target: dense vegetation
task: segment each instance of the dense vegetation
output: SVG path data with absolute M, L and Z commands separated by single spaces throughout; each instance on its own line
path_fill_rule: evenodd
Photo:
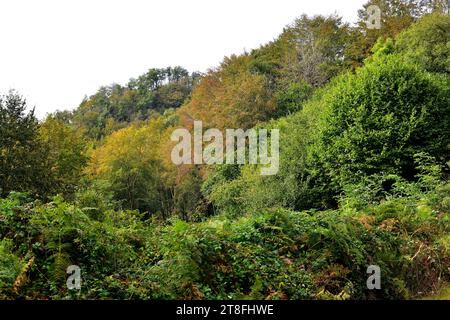
M 360 21 L 353 27 L 337 16 L 302 16 L 285 28 L 280 36 L 264 46 L 241 55 L 228 57 L 217 67 L 201 74 L 180 68 L 153 69 L 123 86 L 114 84 L 83 100 L 75 111 L 58 111 L 39 122 L 20 95 L 13 91 L 0 98 L 0 298 L 55 299 L 73 298 L 106 299 L 411 299 L 436 292 L 450 280 L 450 46 L 450 19 L 447 1 L 407 1 L 379 0 L 366 3 L 379 5 L 383 12 L 382 29 L 367 29 L 365 9 L 360 11 Z M 276 176 L 262 176 L 256 165 L 174 165 L 170 160 L 172 131 L 180 127 L 192 128 L 193 120 L 202 120 L 206 128 L 280 128 L 280 169 Z M 367 290 L 367 266 L 380 265 L 382 272 L 382 290 Z M 82 273 L 82 290 L 67 290 L 67 266 L 79 265 Z

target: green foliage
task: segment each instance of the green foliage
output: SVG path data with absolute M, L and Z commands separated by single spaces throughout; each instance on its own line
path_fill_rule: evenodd
M 396 44 L 396 50 L 406 59 L 419 65 L 429 72 L 437 72 L 449 74 L 450 70 L 450 16 L 447 14 L 440 14 L 436 13 L 424 17 L 408 29 L 399 35 Z
M 0 200 L 0 214 L 2 218 L 0 224 L 2 238 L 9 239 L 2 242 L 2 250 L 5 250 L 4 263 L 9 265 L 9 269 L 4 271 L 6 276 L 17 275 L 16 267 L 23 259 L 33 257 L 34 262 L 30 269 L 26 270 L 30 285 L 22 285 L 18 290 L 18 296 L 39 298 L 50 297 L 57 299 L 64 296 L 71 297 L 71 293 L 66 290 L 66 268 L 70 265 L 78 265 L 82 268 L 85 285 L 89 286 L 101 279 L 110 275 L 119 278 L 124 277 L 135 259 L 142 245 L 144 230 L 139 214 L 130 211 L 104 212 L 103 222 L 90 219 L 88 215 L 79 208 L 67 203 L 63 202 L 61 198 L 55 198 L 53 202 L 43 205 L 36 203 L 23 204 L 13 197 L 5 200 Z M 91 298 L 99 298 L 108 293 L 98 292 L 96 287 L 89 293 Z M 2 288 L 1 294 L 9 293 L 12 288 L 8 284 L 9 288 Z M 13 253 L 23 258 L 14 258 Z
M 112 186 L 108 181 L 102 180 L 97 180 L 91 181 L 86 179 L 83 184 L 79 189 L 75 195 L 75 204 L 79 207 L 85 212 L 92 218 L 96 220 L 101 220 L 104 218 L 103 213 L 104 212 L 118 208 L 120 208 L 120 201 L 114 200 L 114 195 L 112 191 L 111 192 Z
M 100 88 L 98 92 L 90 97 L 85 99 L 75 111 L 71 117 L 74 126 L 82 130 L 90 138 L 99 139 L 109 134 L 114 131 L 124 127 L 130 122 L 150 119 L 153 115 L 162 113 L 168 109 L 180 107 L 190 95 L 193 87 L 198 81 L 200 74 L 195 72 L 190 74 L 183 67 L 169 67 L 161 69 L 151 69 L 146 73 L 136 79 L 132 79 L 124 86 L 117 84 Z
M 184 175 L 180 179 L 181 181 L 174 187 L 173 206 L 173 213 L 178 216 L 185 220 L 194 220 L 201 217 L 198 216 L 199 212 L 196 212 L 199 210 L 203 200 L 201 190 L 202 181 L 199 170 L 196 166 L 190 170 Z
M 302 109 L 303 105 L 311 96 L 313 90 L 311 86 L 304 82 L 299 82 L 297 83 L 291 83 L 286 90 L 278 92 L 276 96 L 278 107 L 279 112 L 284 115 L 294 113 Z
M 26 114 L 26 101 L 18 94 L 11 92 L 7 96 L 0 98 L 0 196 L 6 196 L 13 191 L 27 192 L 38 198 L 45 199 L 58 193 L 69 197 L 73 194 L 81 176 L 82 171 L 87 159 L 85 152 L 86 144 L 79 134 L 75 132 L 60 120 L 49 117 L 42 123 L 38 123 L 32 111 Z
M 422 16 L 432 12 L 448 12 L 448 1 L 444 0 L 433 0 L 429 1 L 413 0 L 369 0 L 358 13 L 358 18 L 357 26 L 351 29 L 349 33 L 349 42 L 345 48 L 345 59 L 347 64 L 353 67 L 358 67 L 363 65 L 364 60 L 370 56 L 371 50 L 379 39 L 395 38 L 400 33 L 409 27 Z M 369 28 L 367 24 L 371 12 L 367 9 L 372 5 L 377 5 L 381 11 L 381 19 L 380 28 Z
M 112 192 L 115 200 L 120 202 L 126 209 L 138 209 L 142 211 L 150 211 L 151 214 L 158 213 L 166 214 L 168 210 L 166 203 L 170 185 L 166 178 L 168 173 L 163 160 L 164 152 L 160 145 L 161 141 L 167 141 L 168 137 L 163 118 L 159 117 L 151 120 L 145 125 L 141 126 L 135 125 L 115 132 L 107 138 L 104 144 L 93 152 L 87 171 L 92 181 L 96 181 L 106 187 L 106 191 Z
M 14 282 L 23 267 L 23 263 L 21 259 L 13 253 L 12 248 L 12 241 L 8 239 L 0 240 L 0 298 L 5 299 L 8 293 L 11 294 Z
M 61 121 L 49 116 L 44 122 L 40 124 L 39 131 L 39 139 L 45 149 L 47 160 L 49 179 L 52 179 L 51 189 L 47 191 L 50 194 L 62 194 L 69 198 L 73 195 L 78 184 L 81 178 L 83 169 L 86 165 L 87 161 L 86 148 L 87 150 L 86 142 L 79 133 L 75 131 Z
M 406 298 L 414 296 L 419 292 L 430 292 L 442 280 L 449 280 L 447 265 L 449 257 L 448 193 L 441 193 L 440 188 L 449 188 L 448 183 L 422 193 L 421 200 L 414 197 L 394 197 L 359 209 L 346 205 L 335 211 L 299 212 L 283 209 L 262 210 L 257 214 L 231 219 L 222 215 L 200 223 L 189 223 L 175 219 L 165 226 L 140 221 L 141 217 L 137 212 L 107 211 L 102 222 L 92 219 L 82 210 L 57 198 L 50 204 L 28 204 L 15 197 L 0 201 L 2 236 L 6 237 L 1 241 L 0 278 L 3 284 L 0 293 L 5 296 L 68 298 L 201 299 L 341 299 Z M 64 283 L 65 269 L 72 264 L 80 265 L 82 271 L 83 287 L 77 295 L 67 290 Z M 378 264 L 383 270 L 383 290 L 375 292 L 366 289 L 366 267 L 371 264 Z M 22 282 L 14 295 L 11 290 L 13 283 L 31 256 L 34 260 L 33 266 L 25 272 L 29 282 Z M 448 203 L 443 212 L 442 203 Z M 14 215 L 23 218 L 11 220 Z
M 380 173 L 397 174 L 406 179 L 412 179 L 416 173 L 414 169 L 414 153 L 427 152 L 441 163 L 447 163 L 450 132 L 450 113 L 449 88 L 442 79 L 425 73 L 403 62 L 395 56 L 383 56 L 361 69 L 354 75 L 344 76 L 331 88 L 324 98 L 328 108 L 322 119 L 317 136 L 318 142 L 313 147 L 313 160 L 321 164 L 333 187 L 338 192 L 344 185 L 357 181 L 365 176 Z
M 8 95 L 0 97 L 0 196 L 6 196 L 12 191 L 26 191 L 41 196 L 47 196 L 46 190 L 48 186 L 48 181 L 46 176 L 47 168 L 45 164 L 45 153 L 38 139 L 38 123 L 33 110 L 26 114 L 26 101 L 19 95 L 12 91 Z
M 349 73 L 336 78 L 322 90 L 316 91 L 315 96 L 304 104 L 302 110 L 290 116 L 264 126 L 280 129 L 280 169 L 278 175 L 271 177 L 261 177 L 255 167 L 246 166 L 230 179 L 219 178 L 225 171 L 218 168 L 205 182 L 207 198 L 221 211 L 229 213 L 254 212 L 267 207 L 280 206 L 294 209 L 325 208 L 336 206 L 336 197 L 352 184 L 367 183 L 370 188 L 375 187 L 365 179 L 373 179 L 381 188 L 376 192 L 380 197 L 392 181 L 383 181 L 384 177 L 392 175 L 399 179 L 414 180 L 418 172 L 414 158 L 416 153 L 425 152 L 435 159 L 440 167 L 448 161 L 450 140 L 449 105 L 449 85 L 445 77 L 426 73 L 397 54 L 394 42 L 388 39 L 379 41 L 374 48 L 374 56 L 367 60 L 366 65 L 354 74 Z M 283 102 L 290 102 L 289 95 L 281 96 Z
M 0 299 L 408 299 L 431 293 L 450 280 L 450 186 L 448 182 L 450 137 L 449 15 L 428 12 L 449 10 L 444 1 L 370 0 L 364 7 L 376 3 L 383 10 L 381 30 L 366 29 L 367 10 L 361 10 L 357 27 L 351 27 L 336 16 L 299 17 L 274 41 L 251 52 L 225 58 L 221 65 L 201 77 L 182 68 L 153 69 L 124 85 L 111 85 L 86 98 L 75 112 L 59 111 L 39 123 L 31 112 L 27 114 L 25 100 L 13 92 L 0 99 Z M 172 130 L 178 126 L 191 127 L 193 120 L 203 120 L 205 127 L 280 129 L 280 163 L 278 175 L 261 176 L 260 165 L 174 166 L 170 159 Z M 82 287 L 78 292 L 66 289 L 67 269 L 71 264 L 81 267 Z M 382 290 L 367 290 L 367 267 L 374 264 L 382 268 Z

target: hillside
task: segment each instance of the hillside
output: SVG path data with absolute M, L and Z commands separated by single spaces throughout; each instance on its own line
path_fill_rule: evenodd
M 0 98 L 0 299 L 334 299 L 417 299 L 443 292 L 450 281 L 450 27 L 450 18 L 445 0 L 425 2 L 378 0 L 369 2 L 360 10 L 358 24 L 351 25 L 338 16 L 301 16 L 284 28 L 276 39 L 249 52 L 228 57 L 204 74 L 178 67 L 152 69 L 123 85 L 113 84 L 84 99 L 75 111 L 56 111 L 41 122 L 28 110 L 25 100 L 14 90 Z M 174 132 L 185 130 L 194 134 L 194 125 L 201 121 L 204 132 L 223 132 L 230 128 L 266 132 L 273 148 L 275 133 L 279 133 L 279 161 L 274 175 L 261 175 L 267 163 L 252 163 L 249 149 L 245 163 L 173 164 Z M 381 29 L 367 28 L 366 7 L 375 3 L 384 11 Z M 67 287 L 67 267 L 75 265 L 81 269 L 82 285 L 75 291 Z M 368 267 L 377 266 L 381 271 L 381 288 L 372 291 L 368 286 Z M 200 148 L 213 139 L 200 140 Z M 233 144 L 232 155 L 240 154 Z M 250 135 L 243 145 L 251 144 Z M 263 159 L 260 151 L 255 160 Z

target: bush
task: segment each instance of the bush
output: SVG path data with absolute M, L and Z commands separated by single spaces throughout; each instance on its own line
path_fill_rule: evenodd
M 48 298 L 55 299 L 78 298 L 101 299 L 368 299 L 410 298 L 435 290 L 441 282 L 450 280 L 448 266 L 450 261 L 448 184 L 440 182 L 433 188 L 423 189 L 421 196 L 394 193 L 360 207 L 353 206 L 354 201 L 343 202 L 339 210 L 298 212 L 286 209 L 262 209 L 257 213 L 236 218 L 224 214 L 196 224 L 174 219 L 164 226 L 148 221 L 142 222 L 143 216 L 134 211 L 106 211 L 101 222 L 93 219 L 81 209 L 58 198 L 47 204 L 36 202 L 27 203 L 26 196 L 14 193 L 9 199 L 0 200 L 0 227 L 2 239 L 0 243 L 0 295 L 5 298 Z M 79 292 L 66 290 L 66 268 L 73 264 L 80 266 L 82 273 L 82 288 Z M 382 270 L 382 290 L 374 292 L 366 289 L 367 267 L 373 264 L 379 265 Z
M 450 72 L 450 61 L 449 57 L 450 51 L 450 16 L 447 14 L 436 13 L 425 16 L 416 23 L 399 35 L 396 45 L 396 51 L 398 52 L 408 60 L 422 67 L 429 72 L 437 72 L 447 74 Z
M 13 253 L 12 248 L 12 241 L 8 239 L 0 240 L 0 299 L 8 298 L 7 297 L 12 294 L 14 283 L 19 274 L 24 266 L 23 262 L 18 256 Z
M 345 185 L 357 182 L 365 177 L 375 174 L 396 174 L 408 180 L 413 179 L 416 174 L 414 162 L 414 155 L 419 152 L 425 152 L 437 159 L 438 163 L 445 164 L 448 160 L 448 151 L 450 132 L 450 104 L 448 88 L 439 76 L 432 76 L 402 62 L 398 57 L 392 55 L 381 57 L 368 64 L 354 75 L 347 75 L 341 78 L 324 98 L 327 109 L 317 132 L 317 143 L 311 146 L 312 162 L 323 167 L 324 181 L 328 181 L 336 193 L 340 192 Z

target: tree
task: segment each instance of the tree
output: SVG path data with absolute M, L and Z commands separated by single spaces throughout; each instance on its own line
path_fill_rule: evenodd
M 45 153 L 38 139 L 38 122 L 34 115 L 34 110 L 26 113 L 27 105 L 25 99 L 16 92 L 12 91 L 8 94 L 0 97 L 0 196 L 5 197 L 12 191 L 18 191 L 29 192 L 35 195 L 43 197 L 48 194 L 49 185 L 45 155 Z
M 195 89 L 189 102 L 178 111 L 186 126 L 192 125 L 194 119 L 203 121 L 205 126 L 217 128 L 221 129 L 226 128 L 250 128 L 256 124 L 270 118 L 276 111 L 276 105 L 268 85 L 268 81 L 266 77 L 262 75 L 252 73 L 250 69 L 250 64 L 251 58 L 247 55 L 233 56 L 226 58 L 217 70 L 212 70 L 206 75 L 202 79 L 199 84 Z
M 396 174 L 411 181 L 415 175 L 414 154 L 424 151 L 437 159 L 439 163 L 444 164 L 449 160 L 448 149 L 450 142 L 450 115 L 449 84 L 441 77 L 428 74 L 405 62 L 397 55 L 386 55 L 374 60 L 358 71 L 340 78 L 324 97 L 327 108 L 321 121 L 317 136 L 317 143 L 313 145 L 311 163 L 323 168 L 318 174 L 326 173 L 322 181 L 328 181 L 335 192 L 339 192 L 346 185 L 360 180 L 366 176 L 382 173 Z
M 156 114 L 161 114 L 167 109 L 180 107 L 190 95 L 193 88 L 200 78 L 200 74 L 195 72 L 190 74 L 187 70 L 181 67 L 159 69 L 151 69 L 136 79 L 132 79 L 125 85 L 114 84 L 100 88 L 95 94 L 85 99 L 74 112 L 72 118 L 73 125 L 83 130 L 88 138 L 101 139 L 111 132 L 122 128 L 131 122 L 147 120 Z
M 143 126 L 133 125 L 113 133 L 106 139 L 105 143 L 93 152 L 87 171 L 91 179 L 108 182 L 116 200 L 121 202 L 125 208 L 134 209 L 150 212 L 150 214 L 160 213 L 166 216 L 170 213 L 171 190 L 166 175 L 167 171 L 163 157 L 161 142 L 170 141 L 164 120 L 160 117 L 151 120 Z
M 285 115 L 296 112 L 302 109 L 305 102 L 312 96 L 313 90 L 312 86 L 307 83 L 303 81 L 291 83 L 286 89 L 278 91 L 275 95 L 277 101 L 278 111 L 281 115 Z
M 191 220 L 197 218 L 196 214 L 202 214 L 205 212 L 198 212 L 199 209 L 205 210 L 200 208 L 203 198 L 202 199 L 201 186 L 203 181 L 197 166 L 186 166 L 180 166 L 176 182 L 173 192 L 173 213 L 185 220 Z
M 355 67 L 361 66 L 366 58 L 371 55 L 371 49 L 379 38 L 394 38 L 425 14 L 436 11 L 440 12 L 448 10 L 448 2 L 444 0 L 369 0 L 358 13 L 359 20 L 356 27 L 351 29 L 349 43 L 345 50 L 345 56 L 346 64 Z M 370 12 L 368 8 L 373 5 L 377 6 L 380 10 L 381 15 L 380 28 L 369 28 L 367 24 L 369 18 Z
M 215 208 L 222 212 L 234 215 L 239 215 L 245 213 L 258 213 L 265 208 L 280 207 L 302 210 L 329 206 L 329 199 L 323 196 L 327 188 L 320 184 L 316 184 L 311 177 L 315 167 L 311 168 L 308 162 L 308 148 L 313 142 L 319 119 L 326 107 L 321 97 L 321 89 L 305 105 L 302 109 L 288 116 L 264 124 L 264 128 L 270 129 L 275 128 L 280 130 L 280 163 L 278 174 L 271 176 L 261 176 L 259 167 L 252 165 L 225 165 L 217 166 L 208 176 L 202 187 L 202 191 L 206 198 L 212 202 Z
M 396 51 L 406 59 L 421 66 L 428 71 L 450 74 L 450 16 L 444 14 L 436 13 L 425 16 L 407 30 L 400 34 L 396 42 Z
M 348 33 L 348 25 L 342 22 L 341 18 L 335 15 L 310 17 L 303 15 L 287 26 L 281 35 L 274 41 L 252 52 L 252 58 L 251 65 L 254 71 L 264 74 L 273 82 L 276 88 L 286 89 L 293 82 L 305 82 L 314 87 L 319 87 L 324 85 L 334 76 L 340 73 L 343 69 L 344 50 Z
M 60 193 L 69 197 L 74 193 L 75 189 L 79 182 L 85 165 L 87 161 L 86 150 L 86 143 L 81 134 L 72 129 L 62 121 L 50 115 L 39 127 L 39 139 L 46 153 L 48 168 L 50 176 L 48 177 L 52 182 L 50 194 L 56 194 Z
M 288 60 L 284 67 L 284 71 L 289 79 L 296 80 L 302 80 L 314 87 L 319 87 L 324 85 L 333 77 L 340 73 L 343 69 L 344 50 L 348 31 L 348 25 L 342 22 L 342 18 L 335 16 L 317 16 L 310 18 L 305 15 L 303 15 L 287 28 L 285 32 L 290 42 L 294 44 L 295 51 L 291 52 L 295 55 Z

